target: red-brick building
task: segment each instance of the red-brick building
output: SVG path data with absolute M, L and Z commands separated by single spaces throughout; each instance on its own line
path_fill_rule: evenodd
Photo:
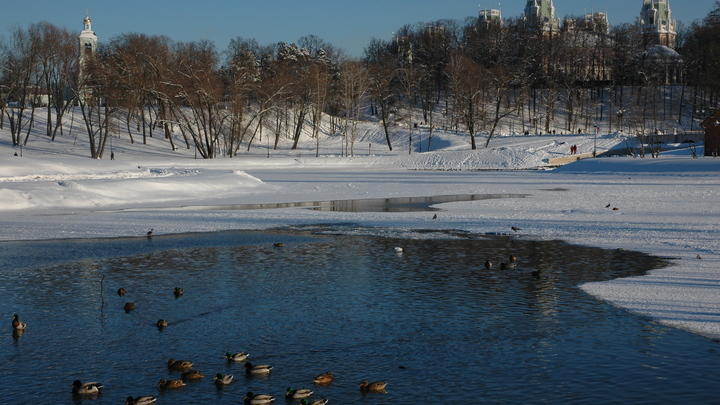
M 700 124 L 705 130 L 705 156 L 720 156 L 720 110 L 717 110 Z

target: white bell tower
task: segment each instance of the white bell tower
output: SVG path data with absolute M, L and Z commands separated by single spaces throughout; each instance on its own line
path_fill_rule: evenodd
M 86 9 L 86 16 L 83 21 L 83 26 L 84 28 L 79 37 L 79 67 L 80 77 L 83 78 L 84 65 L 96 55 L 98 43 L 98 39 L 95 33 L 92 29 L 92 23 Z

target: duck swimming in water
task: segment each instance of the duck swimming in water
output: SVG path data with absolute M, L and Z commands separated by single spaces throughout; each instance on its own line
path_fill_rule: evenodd
M 154 397 L 150 396 L 140 396 L 138 397 L 128 396 L 125 405 L 148 405 L 153 404 L 158 400 Z
M 306 398 L 313 394 L 313 391 L 309 389 L 296 389 L 289 387 L 286 392 L 285 397 L 289 399 L 301 399 Z
M 247 352 L 240 352 L 231 354 L 230 352 L 227 352 L 224 358 L 228 359 L 228 361 L 232 361 L 237 362 L 245 361 L 249 355 Z
M 267 374 L 271 371 L 273 367 L 269 365 L 253 365 L 253 364 L 249 362 L 244 364 L 244 366 L 246 370 L 246 374 L 249 375 L 256 375 Z
M 325 374 L 321 374 L 316 377 L 314 381 L 317 384 L 328 384 L 332 382 L 334 378 L 334 377 L 330 371 L 327 371 Z
M 181 374 L 181 378 L 184 380 L 198 380 L 204 378 L 204 376 L 201 371 L 197 370 L 190 370 L 186 371 Z
M 220 386 L 230 384 L 233 380 L 234 376 L 230 374 L 227 374 L 217 373 L 214 379 L 215 384 Z
M 362 391 L 371 392 L 384 392 L 387 385 L 387 383 L 378 381 L 379 382 L 368 383 L 368 381 L 366 380 L 362 380 L 360 384 L 360 388 Z
M 101 391 L 99 390 L 103 387 L 102 383 L 96 382 L 81 383 L 81 380 L 76 380 L 71 384 L 72 388 L 72 393 L 76 395 L 96 395 Z
M 191 368 L 193 364 L 192 362 L 188 361 L 186 361 L 176 360 L 172 358 L 168 360 L 168 368 L 175 370 L 181 371 L 186 370 Z
M 314 400 L 302 399 L 300 403 L 302 405 L 323 405 L 327 404 L 329 400 L 324 398 L 322 399 Z
M 155 385 L 158 386 L 161 390 L 167 389 L 171 389 L 180 388 L 186 385 L 185 381 L 173 379 L 170 380 L 162 379 Z
M 248 392 L 244 398 L 244 405 L 260 405 L 269 404 L 274 401 L 275 398 L 269 395 L 263 394 L 255 394 L 252 392 Z
M 27 325 L 19 320 L 19 318 L 18 314 L 14 314 L 14 315 L 11 322 L 13 330 L 17 331 L 21 331 L 26 329 Z

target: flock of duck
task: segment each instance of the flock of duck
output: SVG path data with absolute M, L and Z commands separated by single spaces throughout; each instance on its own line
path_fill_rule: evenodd
M 205 377 L 201 371 L 192 369 L 193 363 L 189 361 L 178 360 L 171 358 L 167 364 L 169 370 L 181 372 L 180 379 L 162 379 L 155 385 L 161 390 L 175 389 L 185 386 L 187 381 L 199 380 Z M 231 353 L 227 352 L 224 357 L 230 362 L 245 362 L 244 367 L 246 375 L 250 377 L 270 374 L 273 367 L 269 365 L 254 365 L 247 361 L 249 354 L 245 352 Z M 285 396 L 286 400 L 291 401 L 300 400 L 299 405 L 325 405 L 330 401 L 326 398 L 318 399 L 309 399 L 314 392 L 310 389 L 296 389 L 288 386 Z M 79 380 L 75 380 L 71 385 L 73 395 L 83 398 L 95 398 L 100 394 L 103 384 L 98 382 L 89 382 L 83 383 Z M 249 391 L 243 399 L 245 405 L 259 405 L 270 404 L 276 399 L 272 396 L 267 394 L 259 394 Z M 376 382 L 370 383 L 365 379 L 360 384 L 360 390 L 364 393 L 385 393 L 386 382 Z M 156 402 L 158 398 L 151 396 L 128 396 L 125 405 L 148 405 Z M 232 383 L 234 376 L 230 374 L 217 373 L 213 381 L 219 388 Z M 319 375 L 314 380 L 315 385 L 329 385 L 335 377 L 328 371 Z M 13 319 L 13 328 L 18 324 L 23 328 L 27 325 L 20 323 L 17 315 Z
M 206 377 L 201 371 L 192 369 L 193 362 L 170 358 L 167 364 L 169 370 L 181 373 L 179 379 L 161 379 L 155 386 L 160 390 L 170 390 L 184 387 L 187 381 L 196 381 Z M 244 362 L 245 375 L 249 377 L 268 375 L 274 367 L 266 364 L 255 365 L 247 361 L 249 354 L 245 352 L 231 353 L 227 352 L 224 357 L 230 363 Z M 76 379 L 72 384 L 72 394 L 81 399 L 89 399 L 96 398 L 101 392 L 104 384 L 97 382 L 88 382 L 84 383 Z M 284 397 L 289 401 L 300 400 L 300 405 L 323 405 L 329 402 L 327 398 L 317 399 L 309 399 L 314 392 L 310 389 L 297 389 L 288 387 Z M 251 391 L 246 393 L 243 399 L 245 405 L 259 405 L 270 404 L 276 399 L 272 396 L 267 394 L 258 394 Z M 359 386 L 362 393 L 385 393 L 386 382 L 379 381 L 370 383 L 363 379 Z M 156 402 L 158 398 L 148 395 L 143 396 L 128 396 L 124 405 L 148 405 Z M 213 379 L 218 389 L 233 382 L 234 376 L 230 374 L 217 373 Z M 21 321 L 18 314 L 15 314 L 12 319 L 13 334 L 19 335 L 26 330 L 27 324 Z M 319 375 L 314 380 L 315 385 L 330 385 L 335 377 L 328 371 Z M 123 306 L 126 314 L 135 309 L 135 303 L 128 302 Z M 176 287 L 173 292 L 176 299 L 185 293 L 182 288 Z M 160 328 L 167 326 L 167 321 L 161 319 L 155 324 Z M 117 291 L 118 296 L 123 297 L 127 291 L 120 287 Z M 276 248 L 283 244 L 275 244 Z M 147 236 L 151 236 L 152 229 Z
M 499 267 L 501 270 L 505 270 L 511 268 L 517 267 L 517 257 L 514 255 L 510 255 L 507 262 L 503 262 L 505 261 L 500 262 Z M 541 270 L 536 270 L 531 272 L 531 276 L 537 279 L 543 278 L 543 274 Z M 484 267 L 489 270 L 489 269 L 493 268 L 494 264 L 491 260 L 487 259 L 484 264 Z

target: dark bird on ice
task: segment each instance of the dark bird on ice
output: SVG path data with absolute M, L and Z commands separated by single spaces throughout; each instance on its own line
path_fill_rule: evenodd
M 511 229 L 515 232 L 517 232 L 521 230 L 522 229 L 514 226 L 512 226 Z

